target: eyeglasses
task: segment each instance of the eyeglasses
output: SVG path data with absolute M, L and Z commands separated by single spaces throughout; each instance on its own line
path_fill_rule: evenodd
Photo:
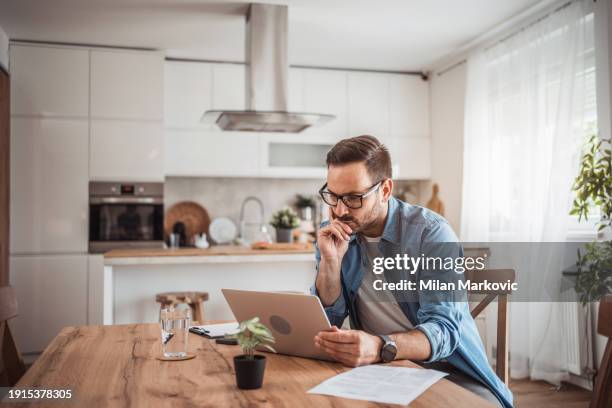
M 338 195 L 327 190 L 327 183 L 319 190 L 319 194 L 325 203 L 333 207 L 337 205 L 340 199 L 348 208 L 353 209 L 357 209 L 362 207 L 363 203 L 363 199 L 375 192 L 379 188 L 383 181 L 380 181 L 368 188 L 366 192 L 362 194 L 356 194 Z

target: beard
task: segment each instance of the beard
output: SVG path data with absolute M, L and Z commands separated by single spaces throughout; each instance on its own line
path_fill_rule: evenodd
M 334 218 L 338 220 L 347 224 L 353 230 L 353 234 L 358 234 L 371 228 L 376 224 L 382 206 L 380 202 L 377 201 L 369 211 L 361 217 L 357 218 L 349 214 L 346 214 L 340 217 L 336 217 L 334 213 Z

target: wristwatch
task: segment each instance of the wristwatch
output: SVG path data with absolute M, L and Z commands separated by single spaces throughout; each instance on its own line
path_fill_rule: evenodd
M 397 345 L 389 336 L 380 334 L 382 335 L 377 335 L 382 339 L 383 343 L 380 353 L 380 356 L 383 363 L 386 363 L 394 360 L 397 354 Z

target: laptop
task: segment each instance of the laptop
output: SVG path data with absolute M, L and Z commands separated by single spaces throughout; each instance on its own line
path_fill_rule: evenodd
M 272 331 L 276 341 L 272 346 L 280 354 L 304 357 L 325 360 L 333 360 L 330 356 L 316 347 L 314 343 L 314 337 L 318 332 L 330 330 L 331 326 L 318 297 L 313 295 L 291 292 L 269 292 L 227 289 L 221 290 L 238 322 L 256 317 Z M 264 347 L 260 351 L 267 351 Z

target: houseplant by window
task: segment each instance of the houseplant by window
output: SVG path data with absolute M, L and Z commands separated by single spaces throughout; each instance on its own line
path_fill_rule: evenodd
M 612 231 L 612 156 L 610 140 L 600 139 L 597 135 L 593 135 L 586 143 L 579 172 L 574 185 L 575 197 L 570 214 L 579 216 L 579 221 L 583 219 L 588 220 L 589 213 L 594 207 L 598 207 L 600 211 L 600 219 L 597 225 L 597 232 L 601 238 L 586 244 L 584 253 L 578 252 L 578 260 L 576 264 L 579 273 L 576 280 L 576 291 L 583 303 L 597 301 L 604 295 L 612 292 L 612 239 L 610 235 Z
M 292 209 L 288 208 L 285 208 L 278 211 L 273 214 L 272 219 L 270 223 L 276 230 L 276 234 L 277 242 L 293 242 L 292 230 L 299 227 L 300 225 L 299 219 L 296 213 Z
M 238 344 L 243 350 L 243 354 L 234 357 L 234 363 L 237 386 L 241 389 L 257 389 L 262 387 L 265 368 L 266 357 L 262 355 L 253 353 L 257 347 L 262 346 L 274 352 L 274 348 L 268 343 L 275 343 L 274 337 L 270 331 L 265 325 L 261 323 L 258 317 L 241 322 L 236 333 L 224 336 L 227 338 L 232 338 L 237 340 Z

